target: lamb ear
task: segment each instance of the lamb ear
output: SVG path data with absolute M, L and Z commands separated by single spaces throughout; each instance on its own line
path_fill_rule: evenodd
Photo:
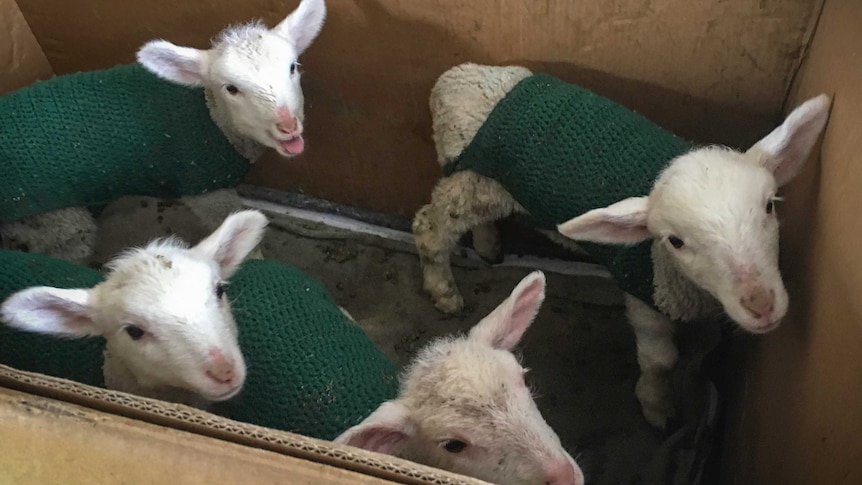
M 382 404 L 370 415 L 359 424 L 348 429 L 334 440 L 335 443 L 345 444 L 370 451 L 392 455 L 396 454 L 405 446 L 407 442 L 415 433 L 415 426 L 409 416 L 408 409 L 396 401 L 387 401 Z
M 534 319 L 545 297 L 545 275 L 540 271 L 534 271 L 525 277 L 515 288 L 507 299 L 502 302 L 499 306 L 472 328 L 469 334 L 469 338 L 478 340 L 494 348 L 507 350 L 511 350 L 521 339 L 523 335 Z
M 261 240 L 268 222 L 266 217 L 261 212 L 254 210 L 245 210 L 233 214 L 227 217 L 219 228 L 191 250 L 201 253 L 205 256 L 214 259 L 221 269 L 221 276 L 226 279 L 236 271 L 237 267 L 258 244 Z
M 10 296 L 0 308 L 0 317 L 11 327 L 26 331 L 63 336 L 79 337 L 102 334 L 94 323 L 93 316 L 94 312 L 90 304 L 90 290 L 80 289 L 62 289 L 50 287 L 32 287 L 18 292 Z
M 271 30 L 278 34 L 293 41 L 297 51 L 297 55 L 305 51 L 318 35 L 322 28 L 326 15 L 326 8 L 324 0 L 302 0 L 297 8 L 275 27 Z
M 153 40 L 145 44 L 137 53 L 136 57 L 139 63 L 154 74 L 166 80 L 176 83 L 189 86 L 203 86 L 209 62 L 209 51 L 179 46 L 165 40 Z
M 753 153 L 757 155 L 757 160 L 774 174 L 778 187 L 783 186 L 795 177 L 809 157 L 827 121 L 831 102 L 830 98 L 825 93 L 808 100 L 793 110 L 781 125 L 751 147 L 747 153 Z
M 558 225 L 558 231 L 563 235 L 573 240 L 599 243 L 622 244 L 632 244 L 653 238 L 647 226 L 648 197 L 632 197 L 618 202 L 606 207 L 589 211 L 562 224 Z

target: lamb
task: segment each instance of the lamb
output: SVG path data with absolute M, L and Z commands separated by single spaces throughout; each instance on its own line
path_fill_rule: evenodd
M 540 414 L 523 377 L 526 371 L 511 352 L 535 318 L 545 297 L 545 276 L 540 270 L 525 277 L 499 306 L 472 328 L 467 336 L 438 338 L 423 348 L 404 371 L 399 396 L 382 404 L 363 421 L 343 432 L 334 441 L 381 453 L 397 455 L 413 461 L 505 485 L 519 483 L 584 484 L 584 475 L 571 456 L 562 447 L 559 439 Z
M 4 98 L 4 110 L 22 118 L 9 120 L 0 129 L 0 159 L 9 170 L 0 191 L 0 242 L 4 248 L 34 251 L 76 263 L 86 263 L 95 245 L 96 222 L 85 206 L 101 205 L 122 195 L 191 196 L 238 184 L 248 169 L 269 147 L 288 159 L 304 152 L 304 102 L 298 58 L 319 34 L 326 16 L 325 0 L 302 0 L 296 9 L 271 30 L 258 21 L 226 28 L 217 36 L 209 50 L 178 46 L 163 39 L 149 41 L 137 53 L 137 64 L 88 73 L 71 74 L 40 83 Z M 32 121 L 33 98 L 53 100 L 51 115 Z M 89 97 L 100 97 L 97 109 Z M 201 94 L 186 87 L 204 87 Z M 158 94 L 142 93 L 141 86 Z M 38 125 L 26 132 L 27 123 Z M 73 133 L 68 146 L 62 143 Z M 46 136 L 55 143 L 42 143 Z M 58 106 L 56 99 L 67 100 Z
M 460 236 L 472 229 L 475 249 L 489 262 L 500 258 L 494 221 L 514 213 L 525 217 L 552 239 L 574 249 L 591 254 L 606 265 L 625 294 L 626 313 L 635 333 L 641 374 L 635 390 L 647 422 L 662 428 L 674 411 L 667 378 L 679 355 L 673 341 L 674 323 L 725 314 L 742 329 L 759 335 L 777 328 L 788 309 L 788 297 L 778 267 L 778 222 L 775 209 L 777 189 L 793 179 L 806 161 L 826 123 L 831 100 L 826 94 L 810 99 L 792 111 L 781 125 L 744 152 L 716 146 L 695 147 L 608 99 L 518 66 L 497 67 L 466 63 L 442 74 L 431 91 L 430 102 L 437 157 L 446 174 L 433 190 L 431 201 L 417 212 L 412 225 L 423 271 L 424 286 L 441 312 L 455 313 L 464 306 L 451 272 L 449 253 Z M 555 139 L 581 136 L 582 131 L 600 140 L 572 153 L 552 144 Z M 601 174 L 592 185 L 573 183 L 594 169 Z M 502 117 L 539 112 L 547 116 L 513 118 Z M 568 123 L 578 128 L 562 134 L 559 127 Z M 555 105 L 556 92 L 564 92 L 565 101 Z M 504 125 L 511 131 L 504 135 L 495 130 Z M 558 164 L 555 171 L 539 163 Z
M 157 239 L 145 246 L 126 250 L 109 264 L 109 272 L 104 281 L 90 289 L 80 288 L 30 287 L 11 294 L 0 308 L 0 316 L 11 327 L 26 331 L 65 337 L 103 336 L 106 341 L 103 366 L 105 385 L 110 389 L 205 408 L 212 402 L 224 401 L 236 395 L 243 387 L 246 375 L 246 365 L 237 341 L 237 331 L 230 304 L 224 294 L 226 282 L 249 252 L 258 246 L 268 221 L 263 214 L 253 209 L 228 216 L 217 230 L 190 249 L 175 238 Z

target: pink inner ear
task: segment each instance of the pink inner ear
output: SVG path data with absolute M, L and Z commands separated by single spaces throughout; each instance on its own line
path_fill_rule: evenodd
M 494 348 L 511 349 L 518 343 L 536 315 L 541 304 L 544 299 L 544 278 L 536 278 L 514 296 L 511 308 L 507 316 L 504 331 L 500 332 L 494 340 Z
M 401 443 L 406 439 L 406 435 L 400 429 L 396 429 L 386 425 L 372 425 L 357 432 L 349 437 L 346 444 L 363 449 L 385 454 L 391 454 L 396 451 Z

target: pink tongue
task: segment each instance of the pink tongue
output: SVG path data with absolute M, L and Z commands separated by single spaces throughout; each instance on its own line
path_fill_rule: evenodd
M 298 154 L 304 152 L 304 142 L 301 137 L 297 137 L 288 141 L 284 141 L 280 142 L 281 148 L 288 153 L 293 154 Z

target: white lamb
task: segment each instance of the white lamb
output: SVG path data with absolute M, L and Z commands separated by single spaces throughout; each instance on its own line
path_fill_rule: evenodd
M 788 309 L 788 297 L 778 267 L 778 220 L 775 213 L 776 191 L 799 172 L 812 150 L 828 118 L 830 98 L 823 94 L 798 106 L 781 125 L 745 152 L 712 146 L 693 149 L 665 163 L 648 193 L 632 193 L 630 198 L 554 221 L 560 234 L 543 229 L 552 239 L 577 249 L 571 240 L 631 247 L 652 239 L 651 251 L 647 245 L 645 267 L 655 274 L 640 286 L 649 290 L 654 306 L 626 293 L 627 314 L 636 336 L 641 376 L 635 389 L 647 421 L 662 428 L 673 411 L 667 374 L 676 364 L 678 353 L 673 341 L 674 321 L 687 321 L 724 312 L 743 329 L 760 335 L 777 327 Z M 451 273 L 449 254 L 459 237 L 472 229 L 475 248 L 489 261 L 499 258 L 499 242 L 492 222 L 514 213 L 529 214 L 528 210 L 498 181 L 464 168 L 441 179 L 433 191 L 431 203 L 419 209 L 412 224 L 423 270 L 424 286 L 441 312 L 460 312 L 464 303 Z M 464 64 L 444 72 L 433 88 L 430 99 L 435 143 L 440 165 L 446 167 L 465 150 L 497 104 L 521 81 L 533 74 L 523 67 L 500 67 Z M 584 188 L 568 187 L 564 196 L 580 193 Z M 509 183 L 525 179 L 521 173 L 511 176 Z M 544 140 L 540 134 L 530 134 L 529 140 Z M 565 169 L 575 171 L 580 167 L 571 165 Z M 555 177 L 555 173 L 541 173 L 545 177 Z
M 228 27 L 215 38 L 211 48 L 206 50 L 178 46 L 165 40 L 154 40 L 145 44 L 137 53 L 137 61 L 159 77 L 177 84 L 204 88 L 204 98 L 212 119 L 239 154 L 253 163 L 270 147 L 283 157 L 294 157 L 304 151 L 304 95 L 301 88 L 298 58 L 319 34 L 326 16 L 325 0 L 302 0 L 296 9 L 271 30 L 259 22 Z M 85 207 L 68 207 L 0 224 L 0 246 L 10 249 L 25 249 L 77 263 L 86 263 L 95 244 L 96 222 Z M 166 113 L 166 116 L 182 116 L 182 113 Z
M 103 372 L 107 388 L 153 398 L 205 407 L 211 402 L 229 399 L 242 389 L 246 374 L 245 360 L 237 342 L 237 331 L 230 304 L 224 294 L 226 282 L 249 252 L 257 246 L 264 234 L 268 219 L 260 212 L 248 210 L 229 216 L 218 229 L 194 247 L 189 248 L 174 238 L 153 241 L 145 247 L 126 250 L 108 265 L 110 271 L 103 282 L 90 289 L 65 289 L 49 287 L 31 287 L 11 295 L 0 308 L 3 321 L 14 328 L 64 337 L 80 337 L 100 335 L 106 339 Z
M 423 348 L 404 372 L 399 398 L 384 403 L 361 423 L 346 431 L 334 441 L 373 451 L 400 456 L 417 462 L 501 484 L 522 484 L 577 485 L 585 483 L 583 473 L 570 455 L 563 448 L 558 437 L 543 419 L 524 381 L 525 370 L 511 352 L 534 319 L 545 297 L 545 277 L 539 270 L 525 277 L 506 300 L 475 326 L 466 336 L 438 338 Z

